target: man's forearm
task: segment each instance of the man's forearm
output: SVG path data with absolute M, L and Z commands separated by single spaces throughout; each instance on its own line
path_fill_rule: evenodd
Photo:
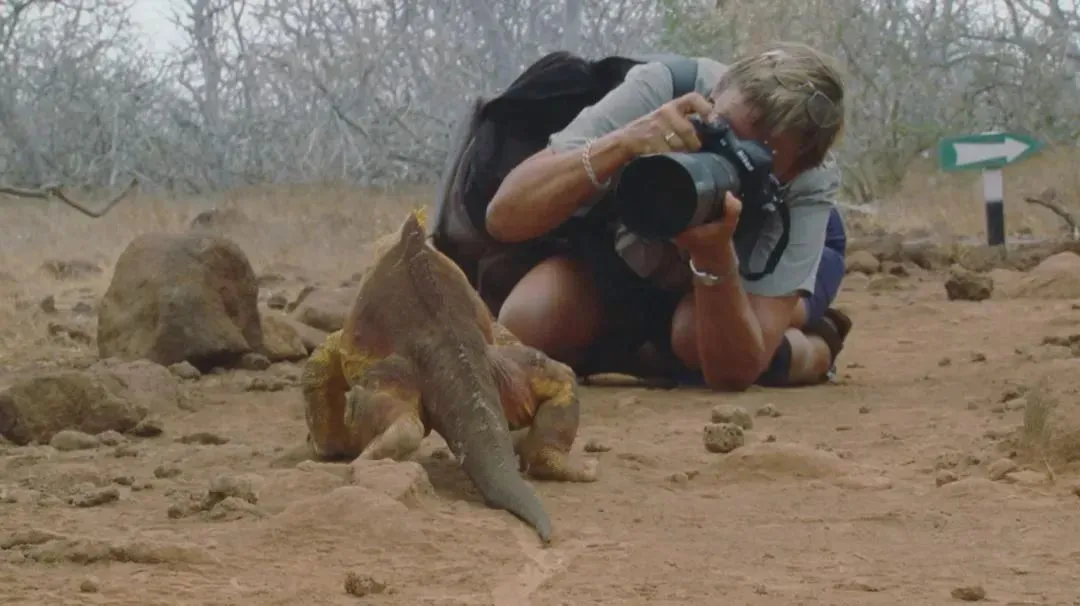
M 702 374 L 710 388 L 744 389 L 752 385 L 767 364 L 768 357 L 760 324 L 742 287 L 733 246 L 729 245 L 707 255 L 693 256 L 694 265 L 699 271 L 725 278 L 721 284 L 703 285 L 695 282 L 695 321 L 697 325 L 697 342 Z
M 555 228 L 576 212 L 583 202 L 590 198 L 597 190 L 584 167 L 581 148 L 556 153 L 546 150 L 528 159 L 513 170 L 505 179 L 489 205 L 486 218 L 486 227 L 493 238 L 503 242 L 519 242 L 539 236 Z M 616 132 L 595 140 L 590 151 L 591 165 L 599 182 L 605 181 L 630 159 L 630 154 Z

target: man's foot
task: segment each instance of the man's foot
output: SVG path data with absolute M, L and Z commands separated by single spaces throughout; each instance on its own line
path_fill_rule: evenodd
M 825 379 L 831 382 L 835 382 L 837 375 L 835 364 L 853 324 L 852 320 L 842 311 L 832 308 L 828 308 L 822 318 L 806 326 L 804 332 L 818 336 L 824 340 L 830 351 L 831 360 L 829 369 L 825 374 Z

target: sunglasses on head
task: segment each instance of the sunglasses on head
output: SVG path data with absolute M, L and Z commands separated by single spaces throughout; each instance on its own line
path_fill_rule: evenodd
M 774 77 L 779 85 L 788 91 L 797 92 L 804 91 L 809 92 L 806 103 L 807 113 L 816 126 L 823 128 L 829 128 L 839 123 L 842 117 L 842 113 L 836 103 L 820 90 L 810 81 L 794 79 L 774 72 Z M 784 59 L 790 57 L 786 52 L 779 50 L 764 52 L 763 57 L 773 59 L 774 68 Z

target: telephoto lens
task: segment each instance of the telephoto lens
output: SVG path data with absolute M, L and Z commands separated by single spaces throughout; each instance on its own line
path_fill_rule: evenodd
M 738 191 L 740 186 L 739 175 L 734 166 L 722 156 L 706 152 L 691 153 L 673 152 L 640 156 L 625 166 L 617 184 L 615 195 L 619 217 L 627 229 L 643 237 L 655 239 L 669 239 L 690 228 L 723 217 L 725 192 Z

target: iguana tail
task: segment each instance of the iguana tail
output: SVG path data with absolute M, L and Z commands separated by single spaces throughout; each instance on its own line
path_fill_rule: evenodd
M 551 521 L 538 495 L 530 484 L 523 479 L 518 469 L 509 431 L 481 422 L 471 430 L 462 450 L 462 466 L 489 506 L 506 510 L 533 527 L 545 545 L 551 540 Z

